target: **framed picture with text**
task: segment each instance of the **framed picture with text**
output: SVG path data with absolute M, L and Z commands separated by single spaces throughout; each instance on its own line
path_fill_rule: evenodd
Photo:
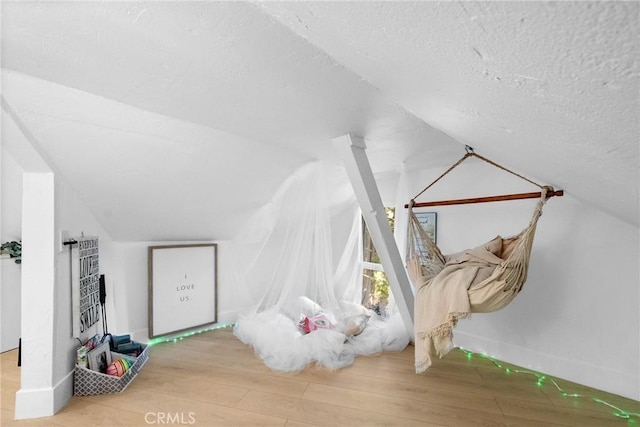
M 148 325 L 150 338 L 166 335 L 217 322 L 217 245 L 212 243 L 201 244 L 150 246 L 148 250 L 149 300 L 148 310 L 149 314 Z

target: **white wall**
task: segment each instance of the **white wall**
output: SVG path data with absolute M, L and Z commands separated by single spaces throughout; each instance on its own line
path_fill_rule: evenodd
M 71 274 L 70 265 L 70 247 L 59 244 L 60 238 L 79 238 L 83 232 L 85 236 L 97 236 L 99 240 L 99 252 L 100 274 L 104 274 L 107 287 L 112 283 L 116 268 L 113 261 L 113 243 L 108 235 L 74 191 L 62 179 L 57 178 L 55 187 L 56 237 L 55 278 L 56 288 L 55 297 L 56 317 L 55 340 L 56 346 L 54 362 L 54 384 L 64 379 L 74 368 L 76 360 L 76 348 L 79 342 L 73 334 Z M 85 341 L 97 333 L 102 334 L 102 323 L 98 322 L 81 335 L 78 339 Z M 108 311 L 107 318 L 111 318 Z M 76 271 L 73 277 L 77 277 Z
M 202 243 L 190 241 L 170 242 L 161 241 L 157 242 L 115 242 L 113 246 L 115 263 L 118 269 L 107 289 L 107 304 L 110 310 L 108 314 L 110 331 L 115 334 L 132 334 L 133 339 L 142 342 L 148 342 L 148 246 L 175 244 Z M 229 253 L 229 241 L 216 241 L 218 258 L 217 293 L 218 303 L 217 324 L 221 325 L 234 323 L 250 299 L 245 290 L 238 287 L 238 282 L 235 273 L 242 272 L 246 265 L 234 265 L 233 257 Z M 260 262 L 262 271 L 267 271 L 276 264 L 268 258 L 270 254 L 266 253 L 267 258 Z M 346 233 L 346 224 L 340 229 Z M 343 214 L 342 219 L 347 217 Z
M 0 261 L 1 276 L 0 281 L 0 353 L 18 347 L 21 323 L 20 314 L 21 267 L 6 255 Z M 22 181 L 23 170 L 11 155 L 2 148 L 1 153 L 1 211 L 0 242 L 16 240 L 21 240 L 22 208 Z
M 530 264 L 529 278 L 521 294 L 505 309 L 491 314 L 474 314 L 470 319 L 461 321 L 454 332 L 454 340 L 457 345 L 509 362 L 554 376 L 638 400 L 640 396 L 640 321 L 638 303 L 640 299 L 639 254 L 639 228 L 620 221 L 573 198 L 568 190 L 565 196 L 549 200 L 539 221 Z M 536 200 L 516 201 L 449 207 L 427 208 L 438 213 L 438 245 L 445 254 L 481 244 L 500 234 L 504 237 L 517 233 L 528 224 Z M 500 171 L 474 164 L 459 167 L 421 197 L 417 201 L 535 191 L 531 186 Z M 412 179 L 414 195 L 443 171 L 425 171 Z
M 282 213 L 278 209 L 287 210 L 278 203 L 279 208 L 262 210 L 256 214 L 261 218 L 247 221 L 238 238 L 248 247 L 234 248 L 231 241 L 217 241 L 218 270 L 217 274 L 218 324 L 230 324 L 236 321 L 241 311 L 249 306 L 251 302 L 257 302 L 266 291 L 280 255 L 279 246 L 284 240 L 283 235 L 275 235 L 269 240 L 267 248 L 262 247 L 262 238 L 269 228 L 269 221 L 260 215 L 296 215 L 289 211 Z M 118 267 L 111 286 L 107 290 L 109 308 L 113 306 L 113 315 L 109 314 L 109 323 L 111 332 L 116 334 L 129 333 L 138 341 L 144 342 L 148 341 L 148 246 L 172 244 L 203 243 L 196 241 L 158 241 L 154 242 L 114 242 L 114 253 L 115 263 Z M 345 246 L 345 240 L 349 232 L 353 217 L 352 205 L 343 202 L 332 213 L 332 226 L 337 230 L 333 237 L 334 253 L 334 263 L 338 263 Z M 251 289 L 244 289 L 240 276 L 247 272 L 248 258 L 257 250 L 261 250 L 261 256 L 254 265 L 251 271 Z M 333 188 L 334 192 L 339 193 L 337 189 Z
M 119 266 L 112 281 L 107 288 L 107 303 L 111 310 L 108 315 L 110 331 L 115 334 L 131 334 L 133 339 L 142 342 L 149 341 L 148 330 L 148 247 L 169 244 L 204 243 L 202 242 L 184 241 L 174 242 L 158 241 L 160 242 L 114 242 L 114 249 L 115 263 Z M 217 243 L 218 281 L 217 295 L 218 301 L 218 324 L 232 323 L 236 320 L 237 308 L 233 300 L 233 290 L 225 286 L 226 276 L 223 271 L 227 270 L 225 254 L 225 242 L 212 242 Z

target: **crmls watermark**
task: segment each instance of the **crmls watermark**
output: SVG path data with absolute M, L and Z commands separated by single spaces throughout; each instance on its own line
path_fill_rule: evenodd
M 178 424 L 187 425 L 193 425 L 196 421 L 194 412 L 177 412 L 173 413 L 169 412 L 147 412 L 144 417 L 147 424 L 154 425 Z

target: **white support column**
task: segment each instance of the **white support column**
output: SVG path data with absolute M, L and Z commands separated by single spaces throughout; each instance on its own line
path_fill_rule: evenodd
M 35 418 L 54 415 L 69 399 L 72 393 L 72 375 L 67 375 L 63 380 L 55 382 L 56 372 L 68 370 L 68 366 L 56 366 L 56 356 L 64 351 L 66 344 L 56 343 L 57 314 L 56 297 L 56 222 L 55 173 L 39 149 L 36 140 L 6 100 L 0 95 L 2 126 L 2 148 L 12 155 L 23 171 L 22 184 L 22 207 L 21 226 L 22 230 L 21 299 L 21 366 L 20 388 L 15 396 L 15 419 Z
M 55 228 L 54 223 L 55 209 L 54 192 L 55 182 L 53 173 L 25 173 L 23 178 L 22 261 L 22 316 L 21 335 L 22 339 L 21 366 L 21 389 L 16 393 L 15 408 L 15 418 L 20 419 L 41 417 L 54 415 L 56 411 L 55 394 L 56 390 L 53 383 L 55 351 L 54 333 L 55 321 Z
M 362 138 L 349 134 L 340 137 L 333 139 L 334 144 L 340 152 L 365 220 L 388 279 L 401 316 L 409 336 L 413 338 L 413 323 L 414 297 L 408 277 L 386 216 L 384 207 L 365 151 L 366 145 Z

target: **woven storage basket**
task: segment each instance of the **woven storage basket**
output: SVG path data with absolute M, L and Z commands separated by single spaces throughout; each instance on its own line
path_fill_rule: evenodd
M 148 360 L 148 346 L 143 346 L 143 352 L 137 357 L 111 352 L 112 360 L 123 359 L 127 359 L 135 363 L 120 377 L 105 374 L 85 368 L 76 365 L 74 373 L 74 396 L 80 396 L 106 394 L 117 393 L 124 391 L 137 375 L 139 371 Z

